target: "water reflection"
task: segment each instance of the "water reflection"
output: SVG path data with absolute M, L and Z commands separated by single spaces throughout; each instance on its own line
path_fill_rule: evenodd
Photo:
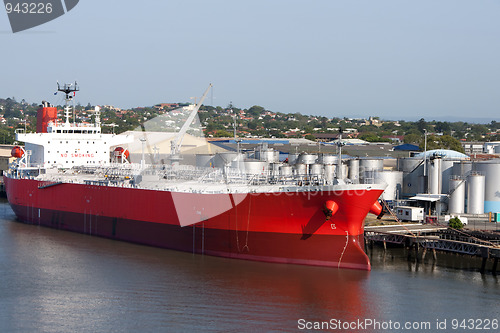
M 295 331 L 299 319 L 314 321 L 371 319 L 384 320 L 426 320 L 435 322 L 437 318 L 498 318 L 500 314 L 497 304 L 500 291 L 497 277 L 478 274 L 475 259 L 463 261 L 458 258 L 439 255 L 434 263 L 430 254 L 423 262 L 408 261 L 405 249 L 389 249 L 385 252 L 377 246 L 369 252 L 373 268 L 372 272 L 291 265 L 261 263 L 196 255 L 135 245 L 13 222 L 13 214 L 5 203 L 0 203 L 0 307 L 5 310 L 0 313 L 1 331 L 17 332 L 36 331 L 64 332 L 73 331 L 142 331 L 147 332 L 170 331 Z

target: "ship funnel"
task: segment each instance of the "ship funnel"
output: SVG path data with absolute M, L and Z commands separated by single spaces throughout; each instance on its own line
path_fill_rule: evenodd
M 45 101 L 42 101 L 42 103 L 39 108 L 37 112 L 37 130 L 36 128 L 37 133 L 47 133 L 47 128 L 49 123 L 53 122 L 54 124 L 57 120 L 57 108 L 52 106 L 51 105 L 51 104 Z

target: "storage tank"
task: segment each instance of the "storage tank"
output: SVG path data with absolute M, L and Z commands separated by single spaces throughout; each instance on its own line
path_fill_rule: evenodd
M 311 175 L 313 175 L 318 176 L 322 174 L 323 169 L 323 165 L 321 164 L 316 163 L 311 165 L 309 171 Z
M 196 166 L 199 167 L 211 167 L 212 165 L 212 160 L 214 156 L 215 155 L 209 154 L 197 154 L 196 157 Z
M 448 212 L 451 214 L 463 214 L 465 205 L 465 193 L 466 183 L 464 178 L 457 176 L 453 176 L 449 181 L 449 197 Z
M 455 161 L 453 165 L 452 175 L 463 177 L 466 177 L 472 170 L 472 162 L 470 161 Z
M 476 172 L 472 172 L 467 178 L 468 184 L 468 205 L 467 214 L 483 214 L 485 210 L 484 211 L 485 201 L 485 176 Z
M 494 160 L 486 161 L 475 164 L 475 169 L 479 172 L 485 176 L 486 180 L 485 186 L 484 201 L 484 212 L 500 212 L 500 160 L 496 159 Z
M 441 194 L 441 158 L 439 157 L 435 157 L 428 160 L 428 173 L 429 177 L 428 178 L 429 182 L 428 187 L 430 195 L 431 194 Z
M 295 173 L 297 175 L 306 175 L 307 173 L 307 169 L 308 169 L 306 164 L 300 163 L 298 163 L 294 165 Z
M 297 153 L 289 153 L 288 156 L 288 163 L 291 165 L 295 164 L 297 161 L 299 154 Z
M 359 183 L 359 160 L 357 159 L 352 159 L 348 161 L 350 162 L 349 163 L 348 178 L 355 183 Z
M 243 157 L 236 152 L 224 152 L 222 153 L 217 153 L 213 158 L 213 165 L 218 168 L 223 168 L 223 167 L 232 165 L 232 162 L 238 160 L 243 160 Z
M 280 175 L 280 170 L 281 164 L 279 163 L 270 163 L 269 166 L 270 172 L 271 170 L 271 175 L 277 177 Z
M 457 160 L 449 159 L 446 158 L 441 160 L 441 187 L 442 193 L 449 193 L 449 187 L 450 183 L 449 181 L 451 177 L 453 174 L 453 166 L 456 161 Z
M 256 159 L 263 161 L 265 161 L 271 163 L 278 162 L 279 160 L 279 152 L 272 149 L 264 149 L 262 150 L 257 150 L 256 153 Z
M 359 166 L 360 178 L 362 183 L 374 183 L 376 177 L 379 172 L 383 170 L 383 159 L 365 158 L 361 158 Z
M 286 178 L 288 178 L 292 176 L 292 167 L 288 165 L 282 165 L 280 168 L 280 176 Z
M 326 165 L 329 164 L 336 164 L 337 162 L 338 156 L 329 154 L 320 154 L 318 158 L 317 163 Z
M 423 193 L 424 191 L 423 180 L 424 182 L 423 173 L 423 159 L 417 158 L 400 158 L 398 161 L 398 170 L 403 172 L 403 194 L 407 196 L 414 195 L 418 193 Z
M 377 184 L 381 182 L 387 184 L 387 187 L 382 194 L 381 198 L 387 201 L 394 201 L 398 199 L 401 195 L 402 186 L 403 180 L 403 171 L 383 171 L 378 173 Z
M 317 159 L 317 155 L 313 154 L 312 154 L 303 153 L 299 155 L 296 163 L 305 164 L 313 164 L 315 163 Z
M 265 161 L 251 160 L 241 160 L 237 159 L 230 163 L 232 168 L 236 168 L 248 174 L 263 174 L 267 172 L 268 168 L 268 163 L 264 162 Z
M 334 180 L 336 167 L 337 167 L 336 165 L 328 164 L 324 166 L 324 170 L 325 180 L 329 183 L 330 183 Z

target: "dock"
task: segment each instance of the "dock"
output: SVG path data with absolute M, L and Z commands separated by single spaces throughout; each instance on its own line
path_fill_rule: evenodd
M 487 260 L 493 260 L 492 273 L 496 274 L 498 262 L 500 255 L 500 234 L 498 233 L 471 231 L 466 229 L 462 230 L 458 230 L 443 226 L 422 224 L 399 224 L 401 225 L 379 226 L 373 226 L 365 227 L 365 246 L 372 246 L 374 242 L 382 243 L 386 250 L 387 243 L 401 245 L 409 249 L 408 258 L 410 260 L 413 252 L 416 260 L 423 260 L 428 252 L 432 252 L 434 260 L 436 260 L 436 251 L 442 251 L 446 252 L 480 257 L 482 258 L 481 273 L 485 273 Z

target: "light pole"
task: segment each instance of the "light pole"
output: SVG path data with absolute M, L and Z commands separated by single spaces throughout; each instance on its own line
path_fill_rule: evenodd
M 424 192 L 427 193 L 427 187 L 428 187 L 426 175 L 426 157 L 427 139 L 427 131 L 428 130 L 424 129 L 424 167 L 423 171 L 424 179 Z

